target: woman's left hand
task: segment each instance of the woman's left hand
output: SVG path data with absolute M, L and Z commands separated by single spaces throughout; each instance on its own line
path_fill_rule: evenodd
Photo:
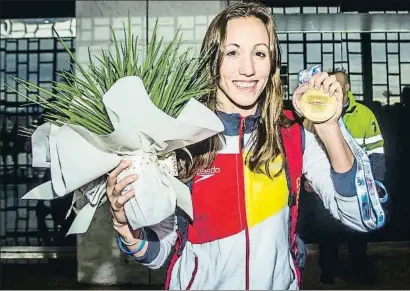
M 329 93 L 330 96 L 334 96 L 337 100 L 337 109 L 335 115 L 327 121 L 322 123 L 314 123 L 314 131 L 324 145 L 326 149 L 329 159 L 334 170 L 339 173 L 345 173 L 352 167 L 354 160 L 353 154 L 345 141 L 338 123 L 339 118 L 341 115 L 343 107 L 343 93 L 340 84 L 336 79 L 334 75 L 330 76 L 325 71 L 310 78 L 309 82 L 298 87 L 293 94 L 293 104 L 296 111 L 300 114 L 300 109 L 297 105 L 296 100 L 300 98 L 302 94 L 312 87 L 318 89 L 322 86 L 325 93 Z
M 342 112 L 343 106 L 343 92 L 339 82 L 335 79 L 337 78 L 333 75 L 329 76 L 327 72 L 322 72 L 318 74 L 311 77 L 308 83 L 303 84 L 298 87 L 294 92 L 292 98 L 292 102 L 295 109 L 301 115 L 301 111 L 296 101 L 300 99 L 301 95 L 302 95 L 309 89 L 314 88 L 318 89 L 322 86 L 325 93 L 327 93 L 331 96 L 335 96 L 337 103 L 337 109 L 335 115 L 330 119 L 323 123 L 319 124 L 315 124 L 315 128 L 318 126 L 332 124 L 337 124 L 339 118 Z

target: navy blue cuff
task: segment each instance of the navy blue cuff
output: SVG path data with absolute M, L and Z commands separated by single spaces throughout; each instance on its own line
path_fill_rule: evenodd
M 148 246 L 147 250 L 143 256 L 134 259 L 140 263 L 148 264 L 152 262 L 158 256 L 160 249 L 160 242 L 158 236 L 155 231 L 147 227 L 145 228 L 144 228 L 146 235 L 146 239 L 148 242 Z
M 356 159 L 355 158 L 352 168 L 348 171 L 344 173 L 339 173 L 335 172 L 333 168 L 331 168 L 331 175 L 336 192 L 340 195 L 346 197 L 352 197 L 356 195 L 356 190 L 355 181 L 356 177 L 357 165 Z
M 385 180 L 385 174 L 386 170 L 385 163 L 385 156 L 384 154 L 376 153 L 372 153 L 374 154 L 370 154 L 369 157 L 371 163 L 373 176 L 375 180 L 382 182 Z

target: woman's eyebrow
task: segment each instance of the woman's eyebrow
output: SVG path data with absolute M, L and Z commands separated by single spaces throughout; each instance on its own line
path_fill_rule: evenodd
M 268 45 L 265 43 L 257 43 L 259 44 L 255 44 L 254 47 L 254 48 L 258 46 L 262 46 L 260 45 L 264 46 L 269 49 Z M 229 46 L 235 46 L 239 48 L 240 48 L 240 45 L 236 43 L 230 43 L 226 45 Z

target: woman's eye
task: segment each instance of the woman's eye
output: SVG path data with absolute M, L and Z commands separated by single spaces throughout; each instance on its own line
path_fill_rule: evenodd
M 260 57 L 261 58 L 265 58 L 266 56 L 267 55 L 263 52 L 256 52 L 256 56 Z
M 231 51 L 227 53 L 227 56 L 236 56 L 237 54 L 237 52 L 235 51 Z

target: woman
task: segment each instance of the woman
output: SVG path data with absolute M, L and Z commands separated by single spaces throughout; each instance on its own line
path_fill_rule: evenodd
M 294 231 L 297 203 L 298 183 L 302 174 L 302 150 L 303 154 L 303 171 L 321 197 L 324 204 L 334 216 L 348 226 L 365 231 L 361 221 L 354 188 L 355 160 L 339 129 L 337 122 L 342 110 L 342 91 L 334 76 L 322 73 L 313 77 L 310 82 L 297 88 L 293 96 L 294 101 L 310 87 L 322 87 L 337 98 L 339 107 L 336 116 L 324 123 L 314 125 L 317 136 L 321 141 L 322 148 L 312 133 L 303 130 L 282 107 L 283 99 L 280 77 L 280 50 L 272 17 L 265 7 L 255 3 L 235 3 L 220 13 L 210 24 L 203 43 L 203 51 L 215 46 L 219 49 L 213 57 L 209 69 L 212 76 L 218 76 L 215 93 L 208 97 L 207 104 L 220 118 L 226 127 L 222 137 L 215 137 L 191 149 L 194 154 L 193 162 L 181 155 L 180 178 L 188 182 L 191 187 L 195 221 L 188 221 L 183 213 L 179 213 L 154 226 L 132 231 L 128 226 L 123 206 L 134 194 L 131 190 L 120 196 L 121 191 L 138 177 L 130 176 L 116 184 L 117 175 L 129 165 L 124 161 L 110 173 L 107 182 L 107 192 L 112 210 L 114 226 L 119 235 L 119 245 L 123 251 L 134 256 L 137 261 L 151 268 L 158 268 L 163 265 L 174 246 L 176 251 L 169 267 L 167 285 L 170 289 L 298 289 L 300 279 L 298 245 Z

